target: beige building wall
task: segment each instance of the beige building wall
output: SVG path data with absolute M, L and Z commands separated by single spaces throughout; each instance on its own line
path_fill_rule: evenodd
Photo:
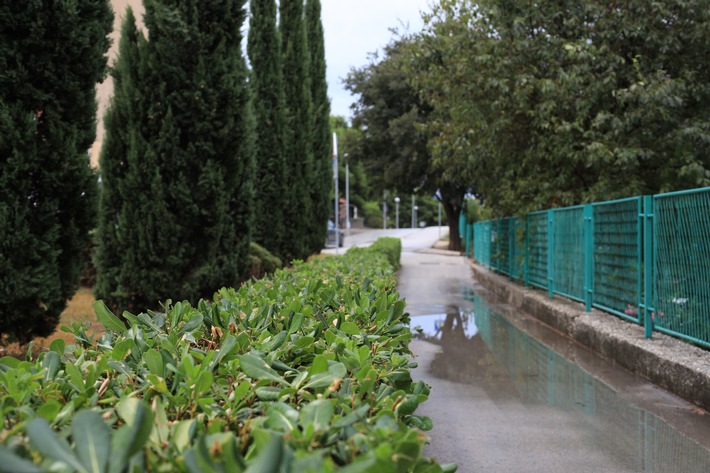
M 97 98 L 98 102 L 97 125 L 97 138 L 91 149 L 91 163 L 93 167 L 98 167 L 98 159 L 104 135 L 103 121 L 103 117 L 113 91 L 113 84 L 112 79 L 109 75 L 103 83 L 97 85 Z M 112 45 L 109 54 L 109 64 L 112 65 L 117 55 L 119 42 L 120 31 L 127 7 L 131 6 L 137 19 L 141 21 L 144 11 L 142 0 L 110 0 L 114 11 L 114 29 L 111 35 L 112 41 Z

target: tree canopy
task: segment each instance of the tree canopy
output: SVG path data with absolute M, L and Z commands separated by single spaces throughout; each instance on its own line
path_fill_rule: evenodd
M 372 180 L 373 187 L 380 192 L 386 189 L 405 195 L 412 193 L 426 193 L 432 195 L 439 190 L 451 234 L 451 249 L 459 249 L 458 226 L 458 217 L 468 184 L 453 172 L 445 172 L 440 166 L 441 161 L 434 160 L 430 148 L 429 123 L 433 110 L 428 101 L 421 96 L 411 83 L 412 53 L 420 48 L 419 39 L 412 37 L 400 37 L 385 47 L 381 59 L 374 54 L 370 65 L 351 71 L 345 82 L 348 89 L 360 97 L 354 107 L 353 127 L 361 131 L 358 141 L 352 152 L 354 159 L 363 161 Z
M 706 49 L 710 13 L 704 1 L 688 0 L 665 2 L 630 1 L 622 4 L 587 0 L 534 4 L 504 0 L 441 0 L 427 19 L 427 25 L 413 54 L 415 67 L 414 84 L 433 109 L 428 125 L 434 159 L 447 173 L 460 172 L 489 206 L 500 214 L 710 185 L 710 156 L 704 151 L 710 141 L 710 71 Z

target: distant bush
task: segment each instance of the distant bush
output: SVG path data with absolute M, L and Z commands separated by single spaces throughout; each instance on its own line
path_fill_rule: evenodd
M 252 242 L 250 245 L 250 250 L 251 266 L 249 276 L 259 279 L 268 274 L 272 274 L 277 270 L 283 267 L 282 261 L 262 246 Z
M 377 202 L 366 202 L 363 206 L 363 211 L 365 215 L 364 220 L 365 226 L 372 228 L 383 228 L 383 218 L 382 211 Z
M 366 251 L 379 253 L 385 256 L 388 262 L 394 270 L 398 270 L 400 268 L 401 248 L 402 250 L 401 240 L 397 238 L 384 237 L 379 239 L 369 247 L 365 249 Z M 349 251 L 354 251 L 354 248 Z

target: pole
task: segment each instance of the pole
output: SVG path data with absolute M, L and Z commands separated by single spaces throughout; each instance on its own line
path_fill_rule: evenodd
M 396 208 L 396 229 L 399 229 L 399 207 L 400 199 L 399 197 L 395 197 L 394 202 L 395 200 Z
M 411 218 L 411 228 L 414 229 L 415 227 L 415 196 L 416 195 L 412 194 L 412 202 L 411 211 L 412 209 Z
M 345 153 L 344 156 L 346 160 L 346 189 L 345 193 L 346 205 L 345 204 L 346 210 L 346 224 L 345 222 L 346 229 L 346 233 L 349 237 L 350 233 L 350 210 L 349 205 L 350 201 L 349 196 L 349 164 L 347 159 L 349 154 Z
M 439 199 L 438 204 L 438 218 L 439 236 L 439 240 L 441 240 L 441 202 Z
M 340 245 L 339 236 L 339 197 L 338 170 L 337 138 L 336 133 L 333 133 L 333 174 L 335 189 L 335 195 L 334 199 L 335 207 L 335 240 L 336 254 L 338 254 Z

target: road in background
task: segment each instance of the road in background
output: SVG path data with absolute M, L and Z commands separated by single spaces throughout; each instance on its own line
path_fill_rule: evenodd
M 393 237 L 401 239 L 404 252 L 424 248 L 431 248 L 439 239 L 440 234 L 442 238 L 448 236 L 449 231 L 448 227 L 431 226 L 431 227 L 420 228 L 414 229 L 410 228 L 392 229 L 350 229 L 350 235 L 346 235 L 343 247 L 337 249 L 333 247 L 327 247 L 320 252 L 323 254 L 331 254 L 342 253 L 351 247 L 366 247 L 375 242 L 378 238 L 385 237 Z

